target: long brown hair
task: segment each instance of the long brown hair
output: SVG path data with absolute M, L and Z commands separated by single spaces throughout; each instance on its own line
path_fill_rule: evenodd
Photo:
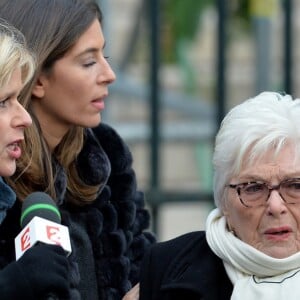
M 17 162 L 17 169 L 15 175 L 6 180 L 16 192 L 17 196 L 22 200 L 29 194 L 37 190 L 46 191 L 51 197 L 56 198 L 54 183 L 56 174 L 52 164 L 52 155 L 43 136 L 37 119 L 31 109 L 32 89 L 40 72 L 50 72 L 54 62 L 63 56 L 75 43 L 78 39 L 88 28 L 97 17 L 102 22 L 102 15 L 98 5 L 93 1 L 83 0 L 0 0 L 0 16 L 6 19 L 24 34 L 28 44 L 35 54 L 37 61 L 37 71 L 32 81 L 24 89 L 20 101 L 30 113 L 34 123 L 25 133 L 25 141 L 23 145 L 23 155 Z M 75 160 L 83 145 L 84 137 L 84 128 L 75 125 L 65 136 L 58 146 L 54 153 L 55 157 L 65 170 L 68 180 L 68 192 L 73 196 L 69 198 L 78 204 L 84 201 L 91 201 L 95 199 L 98 186 L 87 186 L 80 179 L 75 167 Z

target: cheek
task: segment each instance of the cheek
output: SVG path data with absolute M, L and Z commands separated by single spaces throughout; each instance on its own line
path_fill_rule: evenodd
M 62 86 L 61 84 L 64 94 L 74 97 L 74 96 L 79 97 L 79 96 L 83 91 L 84 93 L 84 87 L 85 87 L 84 83 L 76 78 L 70 76 L 65 78 L 64 83 Z
M 50 88 L 56 87 L 56 90 L 59 91 L 65 95 L 73 96 L 77 96 L 77 97 L 88 88 L 88 78 L 84 77 L 80 71 L 76 68 L 71 68 L 65 67 L 67 68 L 61 69 L 61 68 L 57 70 L 55 74 L 54 79 L 50 85 Z
M 260 215 L 258 212 L 254 214 L 249 211 L 245 211 L 246 209 L 242 210 L 234 210 L 234 209 L 229 213 L 228 217 L 228 221 L 232 229 L 237 237 L 243 241 L 250 244 L 252 240 L 256 234 L 258 227 L 259 229 L 260 218 L 261 220 Z
M 85 81 L 81 80 L 75 81 L 77 80 L 73 80 L 68 82 L 65 86 L 64 94 L 65 94 L 67 98 L 71 101 L 73 105 L 80 104 L 84 103 L 84 99 L 85 99 L 90 96 L 91 90 L 91 86 Z
M 229 198 L 226 202 L 224 207 L 224 211 L 223 211 L 227 221 L 228 229 L 234 232 L 239 238 L 243 240 L 248 234 L 248 232 L 254 229 L 255 217 L 249 210 L 247 212 L 247 208 L 243 207 L 240 203 L 236 198 Z

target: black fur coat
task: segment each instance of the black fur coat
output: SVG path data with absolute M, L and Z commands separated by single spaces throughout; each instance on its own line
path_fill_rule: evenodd
M 79 174 L 82 180 L 89 184 L 102 184 L 95 203 L 80 207 L 68 203 L 68 193 L 66 189 L 66 179 L 64 171 L 58 163 L 53 162 L 58 174 L 56 181 L 57 201 L 62 214 L 62 223 L 68 227 L 70 232 L 72 248 L 72 253 L 69 258 L 70 262 L 70 299 L 96 300 L 101 299 L 113 300 L 120 299 L 133 285 L 139 281 L 139 268 L 144 252 L 155 240 L 152 234 L 146 231 L 149 226 L 149 213 L 144 207 L 144 196 L 142 192 L 137 191 L 135 174 L 132 168 L 132 157 L 128 148 L 114 130 L 105 124 L 101 124 L 96 128 L 87 130 L 85 145 L 78 157 L 77 163 Z M 21 203 L 17 200 L 15 205 L 8 213 L 6 218 L 0 228 L 0 266 L 7 264 L 10 260 L 14 260 L 13 240 L 20 230 L 19 223 Z

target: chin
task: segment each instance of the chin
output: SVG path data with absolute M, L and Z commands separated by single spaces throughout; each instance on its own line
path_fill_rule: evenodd
M 3 177 L 9 177 L 13 175 L 15 173 L 16 167 L 13 168 L 0 170 L 2 171 L 0 171 L 0 176 Z
M 88 124 L 84 125 L 84 127 L 88 128 L 92 128 L 96 127 L 101 123 L 101 119 L 97 119 L 97 120 L 89 122 Z
M 299 251 L 293 251 L 286 248 L 281 248 L 277 249 L 271 249 L 271 251 L 268 251 L 264 253 L 274 258 L 279 259 L 283 259 L 288 257 L 298 252 Z

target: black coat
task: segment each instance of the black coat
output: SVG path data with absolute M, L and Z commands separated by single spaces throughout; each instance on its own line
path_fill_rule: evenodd
M 68 203 L 68 193 L 66 189 L 66 175 L 60 165 L 54 160 L 53 164 L 57 172 L 55 187 L 58 195 L 57 199 L 62 216 L 62 224 L 68 226 L 70 232 L 72 248 L 72 253 L 69 258 L 70 266 L 70 299 L 96 300 L 101 299 L 109 300 L 120 299 L 135 284 L 139 281 L 139 270 L 141 261 L 146 250 L 155 240 L 152 234 L 145 231 L 149 226 L 149 214 L 144 205 L 144 196 L 142 192 L 137 191 L 136 178 L 132 166 L 132 157 L 128 148 L 115 131 L 103 123 L 96 128 L 86 130 L 85 144 L 77 160 L 77 169 L 82 180 L 89 184 L 101 184 L 97 200 L 92 204 L 78 207 Z M 20 215 L 21 201 L 17 201 L 0 227 L 0 267 L 3 267 L 15 259 L 13 239 L 20 231 Z
M 210 249 L 206 241 L 205 232 L 192 232 L 169 241 L 163 242 L 152 246 L 143 261 L 140 288 L 140 300 L 201 300 L 229 300 L 231 296 L 233 287 L 226 273 L 222 262 Z

